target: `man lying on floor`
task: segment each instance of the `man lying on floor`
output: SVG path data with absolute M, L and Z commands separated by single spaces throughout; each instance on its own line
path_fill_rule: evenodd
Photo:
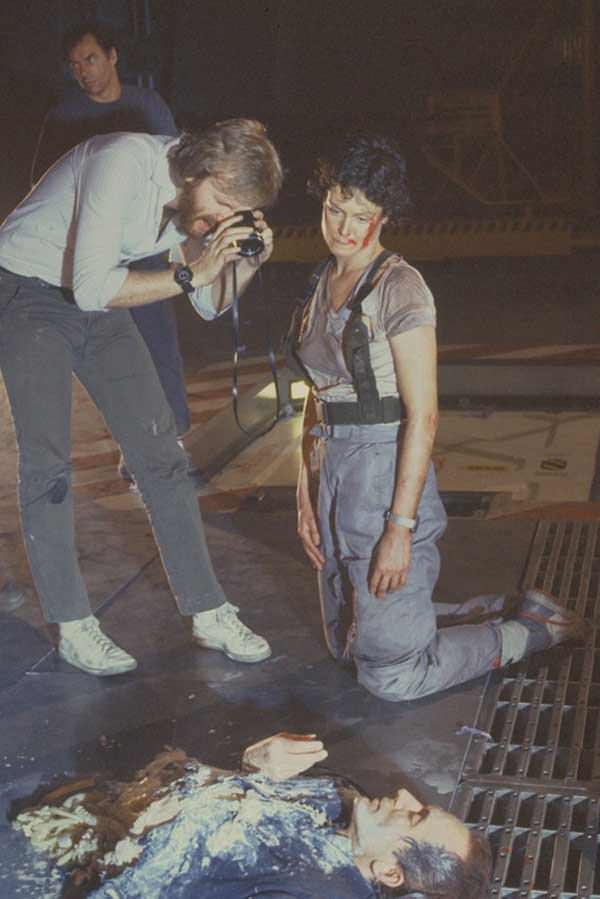
M 19 814 L 13 825 L 24 832 L 37 850 L 50 854 L 69 880 L 93 897 L 159 899 L 195 897 L 206 899 L 247 899 L 251 897 L 295 897 L 301 899 L 366 899 L 380 895 L 418 895 L 472 899 L 489 895 L 490 850 L 484 839 L 442 808 L 424 805 L 403 788 L 392 797 L 371 800 L 331 776 L 296 777 L 328 755 L 315 735 L 302 736 L 283 733 L 265 739 L 244 751 L 241 773 L 220 771 L 203 764 L 176 750 L 164 752 L 129 783 L 102 783 L 94 778 L 55 790 L 42 804 Z

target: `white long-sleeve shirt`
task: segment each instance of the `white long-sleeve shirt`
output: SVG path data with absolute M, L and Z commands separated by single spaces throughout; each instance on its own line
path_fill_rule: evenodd
M 130 262 L 174 249 L 187 238 L 171 220 L 158 238 L 164 206 L 175 198 L 176 189 L 169 175 L 168 150 L 177 141 L 173 137 L 126 133 L 96 136 L 76 147 L 56 162 L 0 227 L 0 266 L 25 277 L 37 277 L 52 285 L 72 289 L 78 307 L 86 311 L 103 311 L 119 291 L 127 276 Z M 196 311 L 204 318 L 211 319 L 217 315 L 212 304 L 210 286 L 196 289 L 191 298 Z

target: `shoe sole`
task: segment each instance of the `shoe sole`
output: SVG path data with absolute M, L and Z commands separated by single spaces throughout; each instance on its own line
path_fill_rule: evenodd
M 256 663 L 267 660 L 272 655 L 272 651 L 270 647 L 261 653 L 253 656 L 246 655 L 242 656 L 229 651 L 222 644 L 212 643 L 193 635 L 193 641 L 202 648 L 223 652 L 228 658 L 234 661 L 244 663 Z
M 517 613 L 516 620 L 523 618 L 545 625 L 550 624 L 563 629 L 564 634 L 558 638 L 554 638 L 549 647 L 573 640 L 584 640 L 586 629 L 585 621 L 576 613 L 566 608 L 550 595 L 538 590 L 527 590 L 527 594 L 531 595 L 533 602 L 552 612 L 553 616 L 557 616 L 561 620 L 555 620 L 541 617 L 534 612 Z
M 129 663 L 114 667 L 110 669 L 105 668 L 101 669 L 96 669 L 73 660 L 59 648 L 57 651 L 59 657 L 73 667 L 92 675 L 101 677 L 104 676 L 113 676 L 130 672 L 136 669 L 138 665 L 137 661 L 133 659 L 133 663 Z

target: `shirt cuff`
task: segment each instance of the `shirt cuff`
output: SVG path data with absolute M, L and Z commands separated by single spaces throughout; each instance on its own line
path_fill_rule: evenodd
M 212 320 L 219 316 L 214 307 L 212 300 L 212 285 L 205 285 L 195 289 L 193 293 L 188 295 L 195 311 L 205 320 Z

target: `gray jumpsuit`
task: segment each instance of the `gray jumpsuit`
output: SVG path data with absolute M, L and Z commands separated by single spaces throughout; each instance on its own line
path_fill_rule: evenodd
M 368 591 L 368 576 L 374 549 L 384 530 L 384 513 L 391 505 L 395 482 L 396 462 L 402 443 L 402 423 L 387 424 L 318 426 L 317 458 L 319 473 L 318 521 L 325 564 L 318 577 L 323 625 L 327 644 L 334 657 L 354 660 L 359 682 L 378 697 L 393 701 L 408 700 L 433 693 L 483 674 L 499 664 L 501 638 L 497 624 L 462 625 L 438 629 L 432 595 L 439 573 L 439 552 L 436 544 L 446 527 L 446 515 L 438 493 L 434 470 L 430 466 L 418 511 L 418 524 L 413 537 L 410 569 L 405 586 L 380 600 Z M 423 325 L 435 326 L 435 310 L 431 294 L 419 273 L 400 258 L 384 274 L 362 305 L 363 317 L 368 320 L 370 358 L 380 397 L 399 394 L 388 338 Z M 300 355 L 316 386 L 314 395 L 326 402 L 356 402 L 357 398 L 342 352 L 341 339 L 349 314 L 345 306 L 336 313 L 329 308 L 326 270 L 312 299 L 306 329 L 300 345 Z M 503 605 L 503 596 L 485 598 L 489 608 Z M 475 602 L 464 603 L 467 612 Z M 452 608 L 459 615 L 461 606 Z

